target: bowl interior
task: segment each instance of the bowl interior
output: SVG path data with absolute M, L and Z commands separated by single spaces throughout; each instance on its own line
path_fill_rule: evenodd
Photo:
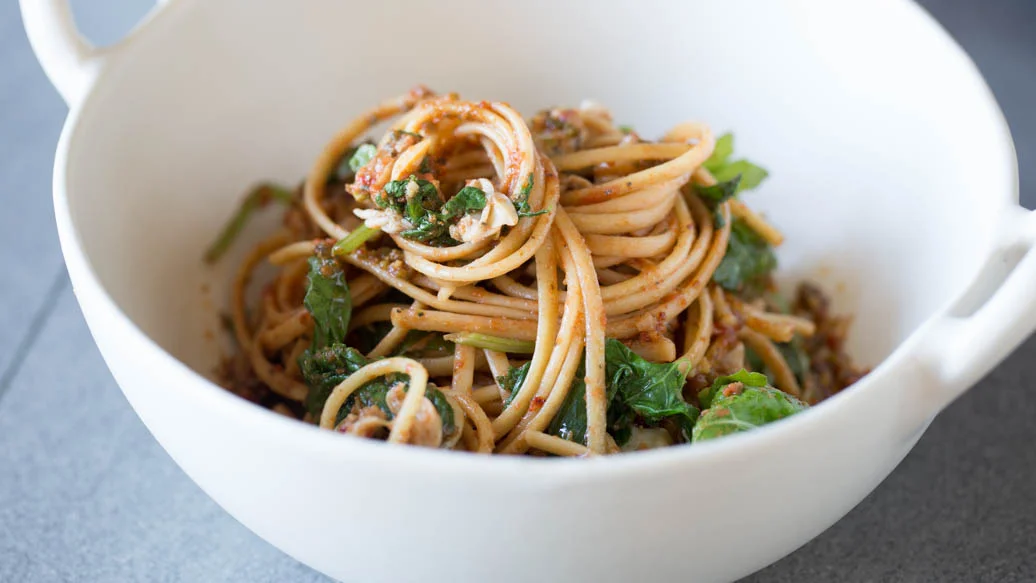
M 67 172 L 68 203 L 79 240 L 102 285 L 135 323 L 167 351 L 207 376 L 219 358 L 219 317 L 236 262 L 278 219 L 272 214 L 250 225 L 232 252 L 215 268 L 202 265 L 202 253 L 250 185 L 266 178 L 295 184 L 338 128 L 376 102 L 419 83 L 472 98 L 508 101 L 524 112 L 590 98 L 611 107 L 616 118 L 653 138 L 680 121 L 701 120 L 737 136 L 737 153 L 768 167 L 772 178 L 744 200 L 763 211 L 788 235 L 779 253 L 783 278 L 816 277 L 836 295 L 836 308 L 857 314 L 852 348 L 863 362 L 875 365 L 923 321 L 963 289 L 989 249 L 995 217 L 1011 191 L 1004 165 L 1010 146 L 989 91 L 958 49 L 910 3 L 887 3 L 879 10 L 825 2 L 662 2 L 651 10 L 625 2 L 498 2 L 412 3 L 403 11 L 388 2 L 270 2 L 181 0 L 171 3 L 116 56 L 79 116 L 78 129 L 70 138 Z

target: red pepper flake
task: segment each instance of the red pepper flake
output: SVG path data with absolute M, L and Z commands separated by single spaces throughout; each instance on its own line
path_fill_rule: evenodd
M 743 390 L 744 386 L 742 382 L 732 382 L 724 387 L 723 394 L 725 397 L 729 397 L 740 394 Z

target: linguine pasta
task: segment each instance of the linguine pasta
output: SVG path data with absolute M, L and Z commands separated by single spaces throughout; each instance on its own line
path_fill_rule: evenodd
M 614 123 L 609 112 L 596 104 L 541 112 L 527 122 L 506 103 L 465 101 L 455 94 L 435 95 L 420 86 L 359 116 L 329 141 L 296 194 L 267 184 L 250 197 L 249 210 L 275 199 L 287 205 L 282 228 L 258 245 L 239 266 L 231 299 L 233 328 L 239 353 L 228 360 L 221 376 L 230 390 L 321 427 L 368 438 L 485 453 L 591 455 L 701 440 L 759 425 L 803 409 L 854 382 L 860 375 L 841 349 L 849 320 L 829 315 L 826 298 L 814 286 L 804 285 L 790 301 L 777 294 L 770 276 L 782 234 L 735 196 L 765 178 L 765 170 L 743 160 L 731 161 L 732 137 L 716 137 L 704 123 L 682 123 L 653 143 Z M 255 303 L 245 300 L 255 269 L 266 261 L 278 269 Z M 368 132 L 381 121 L 391 125 L 378 142 L 365 141 Z M 240 226 L 239 219 L 209 254 L 213 260 Z

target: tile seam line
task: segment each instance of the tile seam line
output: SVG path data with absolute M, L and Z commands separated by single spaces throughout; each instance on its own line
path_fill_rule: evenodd
M 18 343 L 14 350 L 12 359 L 5 370 L 0 375 L 0 405 L 21 369 L 26 358 L 36 344 L 44 327 L 56 308 L 57 300 L 69 284 L 65 269 L 63 264 L 48 287 L 40 306 L 36 310 L 30 321 L 29 327 Z

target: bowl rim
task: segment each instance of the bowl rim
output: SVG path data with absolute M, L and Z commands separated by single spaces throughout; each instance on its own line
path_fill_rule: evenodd
M 414 469 L 488 476 L 513 477 L 520 472 L 523 476 L 593 480 L 633 474 L 648 475 L 676 464 L 705 464 L 718 459 L 752 455 L 822 424 L 829 417 L 852 406 L 853 401 L 891 379 L 897 367 L 909 361 L 925 332 L 956 300 L 948 302 L 912 331 L 893 351 L 857 383 L 810 408 L 808 412 L 749 431 L 698 444 L 639 451 L 632 455 L 599 456 L 591 459 L 557 459 L 526 456 L 478 455 L 462 452 L 416 447 L 400 447 L 378 441 L 344 436 L 288 418 L 236 396 L 182 362 L 156 343 L 123 311 L 104 287 L 85 251 L 69 207 L 68 162 L 80 138 L 80 119 L 89 112 L 97 98 L 97 87 L 105 83 L 124 55 L 115 53 L 112 60 L 98 74 L 86 96 L 70 110 L 58 141 L 53 172 L 53 198 L 58 232 L 65 261 L 84 315 L 92 328 L 92 317 L 109 316 L 121 335 L 155 356 L 179 380 L 184 398 L 217 410 L 218 414 L 255 427 L 292 449 L 307 449 L 333 456 L 376 459 L 384 463 L 401 463 Z M 939 42 L 943 60 L 952 63 L 956 73 L 974 82 L 985 101 L 983 113 L 998 132 L 997 155 L 1006 162 L 996 170 L 1014 174 L 1009 190 L 994 198 L 1006 207 L 1018 201 L 1017 160 L 1008 124 L 993 93 L 973 61 L 936 19 L 912 0 L 900 0 L 896 3 L 909 11 L 902 14 L 934 33 L 933 42 Z M 130 35 L 135 37 L 173 11 L 192 4 L 194 0 L 169 2 Z M 926 411 L 929 421 L 937 411 Z

